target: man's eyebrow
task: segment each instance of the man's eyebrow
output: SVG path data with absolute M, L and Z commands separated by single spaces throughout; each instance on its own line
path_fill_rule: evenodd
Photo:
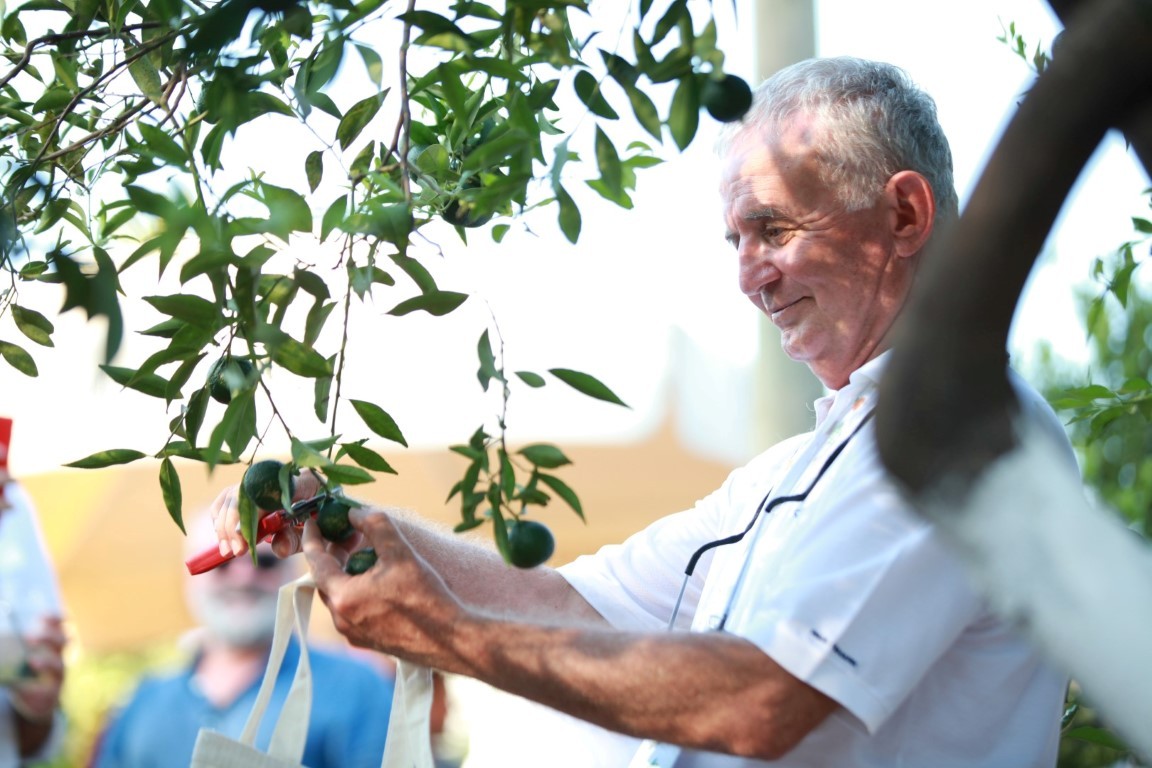
M 740 220 L 744 222 L 754 222 L 791 220 L 786 212 L 779 208 L 768 206 L 745 212 L 739 216 Z M 737 236 L 734 230 L 726 228 L 724 237 L 726 241 L 731 241 Z
M 767 207 L 756 209 L 742 214 L 741 219 L 745 221 L 779 220 L 789 218 L 788 214 L 779 208 Z

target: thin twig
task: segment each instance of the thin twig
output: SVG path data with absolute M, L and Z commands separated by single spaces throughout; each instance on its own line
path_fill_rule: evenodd
M 22 57 L 14 66 L 12 70 L 0 78 L 0 89 L 18 74 L 26 69 L 30 62 L 34 48 L 87 37 L 98 38 L 117 37 L 126 31 L 133 31 L 156 28 L 161 26 L 159 22 L 144 22 L 137 24 L 122 26 L 119 31 L 114 32 L 111 27 L 95 30 L 80 30 L 69 32 L 49 34 L 35 39 L 26 45 Z

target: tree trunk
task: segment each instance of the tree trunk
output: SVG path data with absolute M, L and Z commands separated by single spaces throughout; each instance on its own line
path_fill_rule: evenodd
M 934 238 L 906 312 L 881 392 L 876 429 L 881 458 L 919 511 L 933 518 L 964 553 L 979 584 L 1002 613 L 1020 621 L 1052 658 L 1080 682 L 1086 694 L 1134 747 L 1152 756 L 1152 664 L 1147 663 L 1147 634 L 1152 625 L 1152 553 L 1110 514 L 1091 508 L 1078 481 L 1053 470 L 1057 450 L 1023 423 L 1006 374 L 1008 332 L 1020 292 L 1072 185 L 1109 128 L 1121 128 L 1146 169 L 1152 168 L 1152 3 L 1142 0 L 1051 1 L 1065 25 L 1049 68 L 1038 79 L 1004 133 L 956 227 Z

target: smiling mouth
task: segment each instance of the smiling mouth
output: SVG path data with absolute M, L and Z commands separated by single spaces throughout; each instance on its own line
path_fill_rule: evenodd
M 770 318 L 775 322 L 781 315 L 797 305 L 804 299 L 801 298 L 787 304 L 781 305 L 771 309 L 769 313 Z

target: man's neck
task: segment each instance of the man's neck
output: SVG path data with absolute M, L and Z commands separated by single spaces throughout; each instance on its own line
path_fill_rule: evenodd
M 210 643 L 205 647 L 196 667 L 194 676 L 198 686 L 204 695 L 215 707 L 226 707 L 242 695 L 263 672 L 267 663 L 268 646 L 242 648 Z

